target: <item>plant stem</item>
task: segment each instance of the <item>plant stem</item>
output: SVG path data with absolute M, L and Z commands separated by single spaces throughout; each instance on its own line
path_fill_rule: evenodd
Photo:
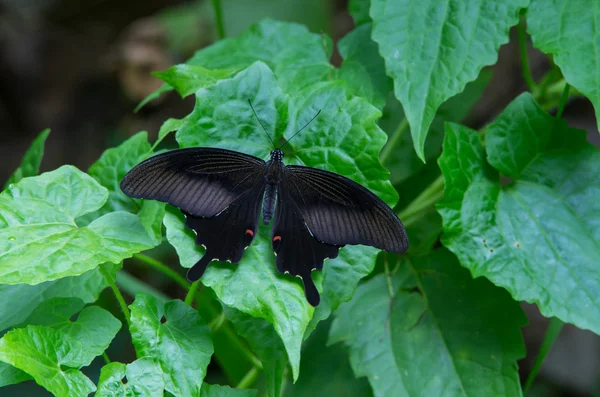
M 199 279 L 197 282 L 192 283 L 189 289 L 185 299 L 185 304 L 191 307 L 192 307 L 193 302 L 195 295 L 200 283 Z
M 212 3 L 215 14 L 215 18 L 217 27 L 218 36 L 220 40 L 224 39 L 226 35 L 225 36 L 225 31 L 223 19 L 223 14 L 222 9 L 221 0 L 212 0 Z
M 102 355 L 102 356 L 104 359 L 106 364 L 110 364 L 111 362 L 107 354 L 105 353 L 107 352 L 103 352 Z
M 570 85 L 566 83 L 562 94 L 560 100 L 557 112 L 556 117 L 559 118 L 562 116 L 567 101 L 569 96 L 569 93 Z
M 520 51 L 521 65 L 523 77 L 528 87 L 531 92 L 536 92 L 536 85 L 530 70 L 528 61 L 527 52 L 527 46 L 525 28 L 524 23 L 525 19 L 521 17 L 518 27 L 518 38 Z
M 244 389 L 249 387 L 253 385 L 259 374 L 259 369 L 255 366 L 249 370 L 243 378 L 235 387 L 237 389 Z
M 564 324 L 562 321 L 556 318 L 551 318 L 551 319 L 537 357 L 533 367 L 527 378 L 523 391 L 523 394 L 527 394 L 532 385 L 534 380 L 538 373 L 545 358 L 549 352 L 560 333 Z
M 398 214 L 399 218 L 402 220 L 405 227 L 409 224 L 408 220 L 416 215 L 421 213 L 422 211 L 434 206 L 436 202 L 440 200 L 443 196 L 444 183 L 444 179 L 442 175 L 440 175 L 416 198 Z M 421 216 L 417 216 L 411 223 L 413 223 Z
M 127 294 L 134 298 L 138 293 L 145 293 L 155 297 L 161 301 L 167 301 L 171 299 L 170 297 L 158 290 L 133 276 L 125 271 L 122 270 L 117 273 L 116 278 L 116 283 L 119 288 Z
M 398 141 L 407 128 L 409 123 L 405 117 L 399 124 L 395 131 L 392 134 L 380 154 L 380 163 L 385 164 L 388 158 L 391 154 Z
M 130 312 L 128 307 L 123 296 L 117 286 L 114 278 L 113 278 L 105 267 L 101 265 L 100 267 L 100 271 L 105 278 L 109 284 L 120 306 L 123 313 L 128 326 L 130 326 Z
M 182 276 L 167 266 L 156 260 L 148 256 L 141 254 L 134 254 L 133 257 L 149 265 L 171 278 L 180 285 L 188 291 L 192 285 Z
M 384 272 L 385 274 L 388 291 L 390 298 L 394 298 L 394 293 L 391 276 L 388 263 L 387 253 L 384 253 Z

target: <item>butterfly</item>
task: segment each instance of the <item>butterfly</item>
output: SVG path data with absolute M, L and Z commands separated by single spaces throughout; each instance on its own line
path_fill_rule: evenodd
M 261 214 L 265 224 L 273 223 L 271 233 L 271 244 L 276 257 L 276 266 L 279 272 L 302 278 L 307 301 L 313 306 L 319 305 L 320 297 L 311 277 L 312 269 L 322 270 L 324 259 L 337 257 L 339 249 L 345 245 L 360 244 L 372 246 L 389 252 L 400 253 L 408 249 L 408 238 L 402 223 L 390 207 L 369 190 L 344 176 L 316 168 L 283 164 L 284 153 L 280 147 L 272 150 L 268 161 L 246 154 L 225 149 L 200 147 L 174 150 L 148 158 L 129 171 L 121 181 L 121 190 L 130 197 L 163 201 L 179 208 L 186 217 L 185 225 L 196 233 L 196 243 L 205 247 L 205 254 L 187 273 L 188 280 L 192 282 L 199 280 L 212 260 L 238 263 L 256 235 Z

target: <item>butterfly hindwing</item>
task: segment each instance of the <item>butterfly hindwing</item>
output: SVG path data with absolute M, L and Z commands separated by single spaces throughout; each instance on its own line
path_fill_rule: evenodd
M 401 222 L 389 206 L 367 189 L 353 181 L 340 175 L 314 168 L 298 166 L 286 166 L 283 171 L 283 183 L 288 191 L 289 198 L 298 203 L 300 213 L 313 236 L 319 241 L 334 245 L 359 244 L 368 245 L 388 251 L 397 253 L 404 252 L 408 247 L 408 238 Z
M 159 200 L 178 207 L 183 211 L 198 217 L 208 217 L 216 215 L 261 181 L 263 177 L 265 162 L 258 158 L 238 152 L 213 148 L 192 148 L 175 150 L 151 157 L 134 167 L 121 181 L 121 190 L 130 197 Z
M 321 242 L 312 236 L 299 210 L 300 203 L 296 202 L 289 194 L 288 186 L 281 184 L 278 193 L 277 203 L 271 239 L 273 249 L 276 255 L 276 267 L 280 272 L 302 277 L 306 298 L 311 305 L 318 306 L 320 299 L 319 294 L 312 280 L 311 275 L 313 269 L 322 270 L 324 259 L 337 257 L 340 245 L 332 245 Z
M 204 255 L 188 272 L 187 277 L 191 282 L 199 280 L 209 263 L 213 260 L 226 261 L 237 264 L 241 259 L 245 250 L 253 240 L 257 232 L 265 183 L 257 185 L 242 195 L 224 210 L 213 217 L 198 217 L 185 212 L 186 226 L 194 231 L 196 235 L 196 243 L 207 248 Z

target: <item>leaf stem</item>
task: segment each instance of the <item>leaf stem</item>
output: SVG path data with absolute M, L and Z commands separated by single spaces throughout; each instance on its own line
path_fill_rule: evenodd
M 518 27 L 518 39 L 520 52 L 521 64 L 522 71 L 523 77 L 528 87 L 531 92 L 536 92 L 536 84 L 531 73 L 528 60 L 527 53 L 527 46 L 525 28 L 525 19 L 521 17 Z
M 419 219 L 423 215 L 423 211 L 433 207 L 443 197 L 444 183 L 444 179 L 442 175 L 440 175 L 417 197 L 398 214 L 399 218 L 402 220 L 405 227 Z
M 567 100 L 568 100 L 569 94 L 570 85 L 567 83 L 565 86 L 559 102 L 558 109 L 556 115 L 557 118 L 561 118 L 565 108 Z
M 107 281 L 112 290 L 118 302 L 126 320 L 128 327 L 130 327 L 130 312 L 124 298 L 116 284 L 115 278 L 112 277 L 107 268 L 101 265 L 99 268 L 101 273 Z
M 386 279 L 387 286 L 390 297 L 390 298 L 394 298 L 394 293 L 391 276 L 388 263 L 387 253 L 388 252 L 384 253 L 384 271 Z
M 545 358 L 551 349 L 564 325 L 562 321 L 556 318 L 551 318 L 539 352 L 533 367 L 528 376 L 523 390 L 523 394 L 527 394 L 531 387 L 535 378 L 537 375 Z
M 407 130 L 408 124 L 406 116 L 399 124 L 395 131 L 391 135 L 387 143 L 381 152 L 379 157 L 382 164 L 385 164 L 392 152 L 398 141 L 405 131 Z
M 167 266 L 151 257 L 141 254 L 134 254 L 133 257 L 144 263 L 149 265 L 172 279 L 188 291 L 191 287 L 191 284 L 182 276 Z
M 106 364 L 110 364 L 111 362 L 111 361 L 105 351 L 104 353 L 103 351 L 102 356 L 104 359 Z
M 224 26 L 222 9 L 221 0 L 212 0 L 212 3 L 215 14 L 215 18 L 217 27 L 218 36 L 220 40 L 224 39 L 226 35 Z
M 248 388 L 253 385 L 257 378 L 259 374 L 259 369 L 255 366 L 250 369 L 242 379 L 235 387 L 237 389 L 244 389 Z
M 198 289 L 200 282 L 199 280 L 193 283 L 192 283 L 189 289 L 185 299 L 184 303 L 189 306 L 192 307 L 195 295 Z

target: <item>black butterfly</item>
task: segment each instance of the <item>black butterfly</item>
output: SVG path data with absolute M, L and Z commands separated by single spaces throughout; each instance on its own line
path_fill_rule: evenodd
M 284 153 L 280 148 L 273 150 L 268 161 L 238 152 L 215 148 L 189 148 L 176 150 L 154 156 L 140 163 L 127 173 L 120 185 L 123 192 L 132 197 L 163 201 L 180 208 L 186 218 L 186 226 L 196 233 L 196 243 L 206 247 L 205 255 L 187 272 L 188 281 L 197 281 L 203 274 L 209 263 L 214 260 L 238 263 L 256 235 L 262 206 L 263 222 L 268 225 L 273 218 L 271 238 L 278 271 L 302 277 L 307 301 L 317 307 L 321 298 L 311 278 L 311 270 L 322 270 L 324 259 L 337 257 L 339 248 L 347 244 L 362 244 L 397 253 L 404 252 L 408 247 L 408 238 L 401 222 L 389 206 L 367 189 L 349 179 L 337 174 L 314 168 L 301 166 L 285 166 L 282 161 Z

